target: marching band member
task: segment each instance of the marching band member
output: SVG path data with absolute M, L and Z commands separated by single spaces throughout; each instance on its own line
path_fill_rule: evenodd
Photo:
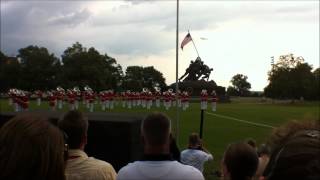
M 147 105 L 146 103 L 147 109 L 150 109 L 152 105 L 153 101 L 153 96 L 152 92 L 148 90 L 148 92 L 146 94 L 146 101 Z
M 74 87 L 73 92 L 74 90 L 75 98 L 75 110 L 78 110 L 79 108 L 79 103 L 81 99 L 81 92 L 79 88 L 78 87 Z
M 121 92 L 120 95 L 121 99 L 122 107 L 125 108 L 127 99 L 126 96 L 126 92 Z
M 17 89 L 9 89 L 8 94 L 8 102 L 10 106 L 13 105 L 13 101 L 15 94 L 15 90 Z
M 175 107 L 177 104 L 175 94 L 173 91 L 173 89 L 171 89 L 170 96 L 170 102 L 169 100 L 170 104 L 170 108 L 171 106 Z
M 181 100 L 182 106 L 183 111 L 184 111 L 188 108 L 189 104 L 189 96 L 187 91 L 184 91 L 181 96 Z
M 173 89 L 170 88 L 168 91 L 167 95 L 168 97 L 168 108 L 171 108 L 173 106 L 173 102 L 175 99 L 174 92 L 173 94 Z
M 15 111 L 18 112 L 22 111 L 21 102 L 21 98 L 22 90 L 17 90 L 14 100 L 15 107 Z
M 90 102 L 89 104 L 90 96 L 90 92 L 89 92 L 91 89 L 87 84 L 84 88 L 84 101 L 87 109 L 90 109 Z
M 141 103 L 143 108 L 145 108 L 147 104 L 147 93 L 148 89 L 147 88 L 143 88 L 143 90 L 141 94 Z
M 107 90 L 104 92 L 105 96 L 105 103 L 106 109 L 110 109 L 110 101 L 111 95 L 110 90 Z
M 200 96 L 201 106 L 201 110 L 206 110 L 207 108 L 208 99 L 208 95 L 207 90 L 203 89 L 201 92 Z
M 69 108 L 70 110 L 74 110 L 75 108 L 75 102 L 76 96 L 74 92 L 72 91 L 74 90 L 68 89 L 67 91 L 67 95 L 66 93 L 68 100 Z
M 19 112 L 20 111 L 20 107 L 18 102 L 19 100 L 19 95 L 20 91 L 19 93 L 20 90 L 16 89 L 14 89 L 12 96 L 13 94 L 13 104 L 15 111 L 15 112 Z
M 43 96 L 43 95 L 42 91 L 38 90 L 36 90 L 35 93 L 37 100 L 37 105 L 40 106 L 41 104 L 41 100 Z
M 94 110 L 94 109 L 95 93 L 93 91 L 87 84 L 84 88 L 85 94 L 86 106 L 89 110 L 91 112 L 95 111 Z
M 159 87 L 155 87 L 156 92 L 155 93 L 155 97 L 156 101 L 155 99 L 156 107 L 159 108 L 160 107 L 161 93 L 161 88 Z
M 132 99 L 132 106 L 135 107 L 137 106 L 137 101 L 138 97 L 137 92 L 133 92 L 132 95 L 133 96 Z
M 115 95 L 114 90 L 109 90 L 109 107 L 110 109 L 114 109 L 114 101 Z
M 15 111 L 18 112 L 23 111 L 28 109 L 28 98 L 25 92 L 21 90 L 17 90 L 16 93 L 14 101 L 15 107 Z
M 142 93 L 138 92 L 136 92 L 136 97 L 137 95 L 136 99 L 137 97 L 137 106 L 140 106 L 142 104 L 141 101 Z
M 80 91 L 81 93 L 82 103 L 83 105 L 87 105 L 86 92 L 87 91 Z
M 169 91 L 165 91 L 164 93 L 163 91 L 163 100 L 164 106 L 166 110 L 169 110 L 170 106 L 170 101 L 169 103 L 170 99 L 170 96 Z
M 216 111 L 217 101 L 218 100 L 216 92 L 213 90 L 211 94 L 212 107 L 212 111 Z
M 128 109 L 131 109 L 132 107 L 132 94 L 130 90 L 127 90 L 126 97 L 127 95 L 127 105 Z
M 65 91 L 62 87 L 58 86 L 57 89 L 56 93 L 56 97 L 58 102 L 58 109 L 62 109 L 63 105 L 64 95 L 65 97 Z
M 55 111 L 56 107 L 57 100 L 56 93 L 49 91 L 47 92 L 47 96 L 49 103 L 49 107 L 50 105 L 51 110 Z
M 88 92 L 88 102 L 89 112 L 93 112 L 94 108 L 94 96 L 92 92 Z
M 92 90 L 90 91 L 89 92 L 89 111 L 92 112 L 94 111 L 94 104 L 95 98 L 95 94 Z
M 90 109 L 90 101 L 89 103 L 90 98 L 90 94 L 87 90 L 85 93 L 85 104 L 87 109 Z
M 24 91 L 21 91 L 20 108 L 21 106 L 23 111 L 27 111 L 29 107 L 29 100 L 28 93 Z
M 99 93 L 99 97 L 101 106 L 101 110 L 104 111 L 106 110 L 106 101 L 105 103 L 106 100 L 105 91 L 100 91 Z

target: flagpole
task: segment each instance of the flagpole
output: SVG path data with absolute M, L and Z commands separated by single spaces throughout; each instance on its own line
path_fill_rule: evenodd
M 179 0 L 177 0 L 176 21 L 176 98 L 175 96 L 176 102 L 176 126 L 175 133 L 176 141 L 178 144 L 179 127 L 179 115 L 178 98 L 178 91 L 179 87 L 178 82 L 178 55 L 179 45 L 178 47 L 179 40 L 178 35 L 179 37 Z
M 195 44 L 192 37 L 191 40 L 197 53 L 198 57 L 200 57 L 197 49 Z

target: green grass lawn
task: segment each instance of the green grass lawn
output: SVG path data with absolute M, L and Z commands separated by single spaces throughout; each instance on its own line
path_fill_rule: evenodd
M 237 99 L 231 103 L 219 104 L 218 103 L 217 110 L 214 114 L 225 116 L 251 122 L 265 124 L 276 127 L 288 121 L 293 120 L 315 119 L 319 120 L 319 102 L 307 102 L 291 104 L 280 104 L 262 103 L 257 99 L 250 99 Z M 204 143 L 207 148 L 214 156 L 214 161 L 207 163 L 204 172 L 206 179 L 216 179 L 212 174 L 215 170 L 219 169 L 220 162 L 225 149 L 229 143 L 243 140 L 250 137 L 256 140 L 258 144 L 265 142 L 272 130 L 270 127 L 262 127 L 246 123 L 233 120 L 228 118 L 214 116 L 205 112 L 204 119 L 204 126 L 203 137 Z M 180 149 L 182 150 L 187 146 L 188 136 L 191 132 L 199 132 L 200 116 L 200 103 L 191 103 L 190 108 L 186 111 L 179 111 L 179 131 L 178 141 Z M 145 114 L 153 111 L 160 111 L 166 113 L 172 120 L 173 129 L 175 132 L 176 126 L 176 109 L 172 108 L 168 111 L 162 108 L 153 108 L 150 110 L 139 108 L 129 110 L 120 108 L 120 104 L 112 112 L 143 113 Z M 7 100 L 0 100 L 1 111 L 13 111 L 12 107 L 8 106 Z M 30 109 L 48 109 L 48 103 L 44 101 L 41 107 L 36 106 L 35 101 L 31 101 Z M 88 111 L 84 107 L 80 107 L 82 111 Z M 100 111 L 98 107 L 95 110 Z M 66 111 L 67 107 L 62 110 Z M 208 110 L 207 112 L 213 113 Z

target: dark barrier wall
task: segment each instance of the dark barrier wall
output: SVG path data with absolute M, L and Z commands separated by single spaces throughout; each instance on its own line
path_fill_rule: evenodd
M 141 122 L 145 115 L 132 114 L 116 113 L 85 113 L 89 120 L 88 139 L 88 143 L 85 150 L 88 155 L 108 162 L 112 164 L 116 171 L 130 162 L 140 159 L 143 151 L 142 146 L 140 139 L 140 126 Z M 62 117 L 64 113 L 62 112 L 40 111 L 27 112 L 32 113 L 40 114 L 49 118 L 52 123 L 56 125 L 58 119 Z M 2 112 L 0 115 L 0 127 L 7 121 L 17 114 L 12 112 Z

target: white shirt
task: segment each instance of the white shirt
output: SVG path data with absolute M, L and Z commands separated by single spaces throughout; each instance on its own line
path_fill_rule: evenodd
M 180 156 L 182 157 L 180 158 L 182 163 L 185 164 L 192 166 L 198 169 L 202 172 L 203 172 L 203 166 L 205 162 L 209 160 L 213 160 L 213 156 L 212 155 L 205 152 L 201 150 L 191 149 L 187 149 L 183 151 L 182 151 Z
M 173 180 L 205 180 L 201 172 L 192 166 L 184 165 L 176 161 L 137 161 L 133 163 L 130 163 L 126 166 L 120 169 L 118 173 L 117 180 L 168 180 L 166 179 Z
M 115 180 L 116 178 L 116 173 L 113 167 L 108 163 L 104 161 L 96 159 L 92 157 L 88 157 L 86 153 L 81 150 L 78 149 L 74 150 L 69 150 L 69 157 L 76 157 L 67 161 L 67 162 L 65 174 L 66 174 L 67 180 Z

